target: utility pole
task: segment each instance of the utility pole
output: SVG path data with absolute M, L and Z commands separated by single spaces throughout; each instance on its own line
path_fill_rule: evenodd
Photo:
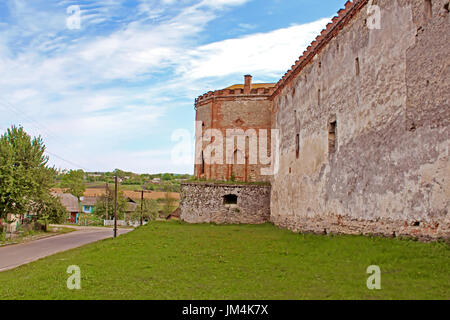
M 115 195 L 114 212 L 114 238 L 118 237 L 117 236 L 117 197 L 118 179 L 116 175 L 115 178 Z
M 141 190 L 141 211 L 140 224 L 142 227 L 143 223 L 143 208 L 144 194 L 144 190 Z
M 108 220 L 108 210 L 109 196 L 109 192 L 108 183 L 106 183 L 105 188 L 105 192 L 106 198 L 105 196 L 106 202 L 106 207 L 105 216 L 105 220 Z

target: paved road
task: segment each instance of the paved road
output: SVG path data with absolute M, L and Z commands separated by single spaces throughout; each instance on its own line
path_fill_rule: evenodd
M 96 241 L 112 237 L 113 235 L 113 228 L 89 227 L 70 227 L 78 230 L 67 234 L 50 237 L 21 244 L 7 246 L 0 248 L 0 272 L 5 270 L 12 269 L 19 266 L 42 258 L 60 252 L 85 245 Z M 119 235 L 132 231 L 132 229 L 118 229 Z

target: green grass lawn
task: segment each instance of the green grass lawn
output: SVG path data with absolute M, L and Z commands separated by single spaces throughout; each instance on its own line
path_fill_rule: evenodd
M 423 243 L 405 240 L 356 236 L 325 236 L 296 234 L 270 225 L 189 225 L 177 222 L 155 222 L 115 239 L 109 239 L 58 254 L 0 274 L 0 299 L 353 299 L 450 299 L 450 254 L 449 245 L 444 243 Z M 381 290 L 368 290 L 366 286 L 367 277 L 366 270 L 369 265 L 378 265 L 381 269 Z M 65 271 L 69 265 L 78 265 L 81 269 L 81 290 L 68 290 L 66 286 L 68 275 Z

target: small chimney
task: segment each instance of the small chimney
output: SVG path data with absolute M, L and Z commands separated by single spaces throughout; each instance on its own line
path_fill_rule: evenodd
M 250 94 L 251 91 L 252 77 L 251 75 L 245 75 L 244 78 L 245 78 L 244 89 L 244 94 Z

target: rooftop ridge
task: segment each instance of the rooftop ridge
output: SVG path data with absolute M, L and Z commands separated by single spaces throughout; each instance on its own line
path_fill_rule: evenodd
M 250 93 L 244 93 L 244 89 L 225 89 L 210 91 L 204 94 L 199 96 L 195 101 L 195 106 L 198 103 L 203 102 L 212 98 L 229 97 L 258 97 L 256 96 L 270 97 L 273 93 L 274 87 L 262 87 L 260 88 L 255 88 L 250 90 Z
M 319 53 L 324 46 L 343 28 L 346 23 L 352 19 L 355 13 L 356 13 L 370 1 L 368 0 L 354 0 L 352 1 L 348 0 L 345 4 L 345 8 L 338 11 L 336 16 L 332 17 L 332 22 L 328 23 L 326 27 L 307 48 L 299 58 L 277 83 L 273 89 L 272 96 L 276 95 L 284 87 L 288 80 L 300 72 L 312 59 L 315 55 Z

